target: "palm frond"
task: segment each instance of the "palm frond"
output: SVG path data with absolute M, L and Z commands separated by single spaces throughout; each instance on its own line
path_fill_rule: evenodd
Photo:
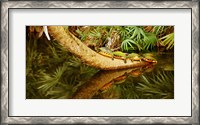
M 174 33 L 171 33 L 159 39 L 161 40 L 160 44 L 167 47 L 165 48 L 168 49 L 172 49 L 174 46 Z
M 153 26 L 152 32 L 156 34 L 157 35 L 163 32 L 164 32 L 165 28 L 165 26 Z
M 144 39 L 144 47 L 142 47 L 146 50 L 152 49 L 151 50 L 155 47 L 158 40 L 155 34 L 150 33 L 146 33 L 146 37 Z
M 47 90 L 46 96 L 50 96 L 50 98 L 55 99 L 64 99 L 71 98 L 71 95 L 72 97 L 74 87 L 70 85 L 66 84 L 59 84 L 59 86 L 53 88 L 52 90 L 48 91 Z
M 163 98 L 173 98 L 174 92 L 174 79 L 173 72 L 159 71 L 155 74 L 152 74 L 152 78 L 147 78 L 144 74 L 142 77 L 144 80 L 144 82 L 138 84 L 140 85 L 138 86 L 137 87 L 138 90 L 143 92 L 143 94 L 147 96 L 152 95 L 153 98 L 153 95 L 156 95 L 156 97 Z
M 36 83 L 39 84 L 38 90 L 39 89 L 43 91 L 46 92 L 50 89 L 58 84 L 59 84 L 60 81 L 59 81 L 62 75 L 65 70 L 65 67 L 58 67 L 54 73 L 52 74 L 43 73 L 43 76 L 41 76 L 40 80 Z
M 102 34 L 101 36 L 101 32 L 96 29 L 95 29 L 88 34 L 92 37 L 101 38 Z
M 76 33 L 78 33 L 79 36 L 81 41 L 82 41 L 86 40 L 87 34 L 84 33 L 78 29 L 77 28 Z
M 122 51 L 129 51 L 131 47 L 132 51 L 133 50 L 139 49 L 140 51 L 142 49 L 139 43 L 138 45 L 138 42 L 134 42 L 136 41 L 129 39 L 127 39 L 123 41 L 121 45 Z

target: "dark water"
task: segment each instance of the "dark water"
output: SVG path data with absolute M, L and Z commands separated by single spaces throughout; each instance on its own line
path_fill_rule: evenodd
M 125 75 L 123 75 L 117 79 L 112 81 L 112 83 L 108 83 L 104 88 L 105 89 L 101 89 L 97 92 L 95 94 L 92 98 L 97 99 L 173 99 L 174 97 L 174 54 L 172 53 L 163 53 L 165 54 L 161 54 L 157 55 L 157 59 L 158 63 L 155 65 L 148 66 L 143 68 L 144 69 L 138 69 L 134 70 L 130 73 L 128 73 Z

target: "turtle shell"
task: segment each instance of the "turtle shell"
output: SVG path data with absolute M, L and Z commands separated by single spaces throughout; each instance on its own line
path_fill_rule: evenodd
M 133 60 L 137 61 L 141 61 L 141 57 L 139 56 L 135 56 L 134 58 L 133 56 Z
M 151 56 L 149 57 L 154 57 L 156 56 L 152 53 L 144 53 L 143 56 L 146 57 L 146 56 L 148 57 Z
M 157 63 L 157 60 L 153 57 L 150 55 L 145 55 L 147 54 L 143 55 L 142 60 L 146 61 L 147 62 L 152 62 L 150 63 L 154 62 L 152 63 Z
M 132 53 L 128 55 L 127 58 L 128 59 L 130 59 L 132 61 L 141 61 L 141 56 L 139 54 L 135 53 Z

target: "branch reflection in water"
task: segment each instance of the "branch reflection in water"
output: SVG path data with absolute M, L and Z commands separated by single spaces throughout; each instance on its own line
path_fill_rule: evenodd
M 173 53 L 171 54 L 162 54 L 158 55 L 158 63 L 155 65 L 151 65 L 154 63 L 151 63 L 148 65 L 141 67 L 134 68 L 130 69 L 119 70 L 105 71 L 100 71 L 96 74 L 74 94 L 73 98 L 80 99 L 174 99 L 174 55 Z
M 139 67 L 130 69 L 117 70 L 105 71 L 104 70 L 100 71 L 96 74 L 85 84 L 74 94 L 73 98 L 86 99 L 92 98 L 92 97 L 100 91 L 101 91 L 105 90 L 109 88 L 108 86 L 113 86 L 111 85 L 123 83 L 124 80 L 130 75 L 134 77 L 138 77 L 139 76 L 145 72 L 147 72 L 151 71 L 154 67 L 151 63 L 148 65 L 143 67 Z

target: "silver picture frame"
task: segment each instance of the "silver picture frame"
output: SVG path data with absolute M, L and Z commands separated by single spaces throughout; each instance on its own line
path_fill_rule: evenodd
M 149 1 L 42 1 L 2 1 L 1 4 L 1 124 L 62 124 L 192 124 L 196 125 L 199 124 L 199 1 L 161 1 L 157 2 Z M 192 79 L 191 83 L 192 85 L 192 115 L 189 117 L 167 117 L 161 116 L 163 117 L 58 117 L 24 117 L 18 116 L 20 117 L 15 117 L 9 116 L 9 105 L 8 107 L 9 99 L 9 95 L 8 91 L 9 85 L 9 59 L 8 55 L 9 51 L 9 45 L 8 47 L 9 41 L 9 9 L 13 8 L 140 8 L 168 8 L 168 9 L 172 8 L 176 8 L 191 9 L 192 17 L 192 42 Z

